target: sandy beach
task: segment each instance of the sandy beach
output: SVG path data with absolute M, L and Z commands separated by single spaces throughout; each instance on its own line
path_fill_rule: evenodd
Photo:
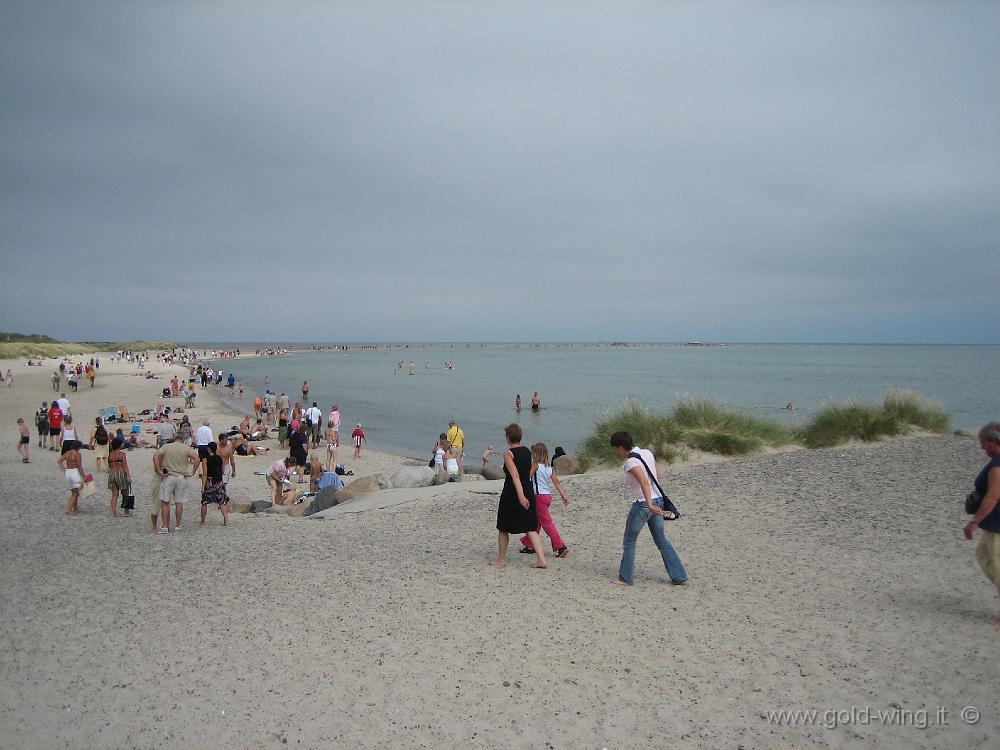
M 205 528 L 197 528 L 198 501 L 187 504 L 184 534 L 149 535 L 151 449 L 129 453 L 137 497 L 137 517 L 111 519 L 103 474 L 78 518 L 63 515 L 67 492 L 53 452 L 37 449 L 33 413 L 54 395 L 50 380 L 55 360 L 35 369 L 9 360 L 16 384 L 0 387 L 0 470 L 2 474 L 0 613 L 7 633 L 0 643 L 0 745 L 21 748 L 361 747 L 586 748 L 676 747 L 689 748 L 993 748 L 1000 728 L 990 658 L 999 633 L 984 623 L 1000 606 L 962 534 L 962 500 L 985 459 L 973 437 L 920 437 L 816 451 L 801 450 L 668 468 L 665 485 L 685 516 L 667 529 L 692 578 L 688 586 L 671 587 L 648 534 L 639 537 L 635 587 L 614 586 L 628 501 L 619 472 L 608 470 L 563 479 L 572 504 L 552 511 L 572 554 L 537 572 L 513 544 L 505 570 L 486 566 L 496 551 L 497 482 L 467 482 L 336 509 L 317 520 L 235 513 L 228 528 L 213 508 Z M 124 404 L 134 413 L 156 405 L 163 382 L 134 377 L 135 367 L 103 356 L 96 387 L 67 393 L 76 422 L 88 432 L 99 407 Z M 267 499 L 267 486 L 259 476 L 281 453 L 273 439 L 270 457 L 242 458 L 228 491 L 234 500 Z M 346 446 L 339 459 L 358 477 L 393 470 L 407 460 L 369 449 L 355 462 Z M 206 415 L 216 433 L 239 421 L 209 389 L 188 414 L 195 425 Z M 32 464 L 22 464 L 15 450 L 18 415 L 32 427 Z M 787 722 L 774 712 L 817 711 L 814 720 Z M 93 452 L 83 451 L 85 469 L 94 473 Z

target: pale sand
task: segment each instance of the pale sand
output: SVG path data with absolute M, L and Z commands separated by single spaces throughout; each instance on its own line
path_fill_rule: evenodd
M 81 517 L 64 517 L 65 490 L 53 453 L 33 449 L 34 464 L 22 465 L 15 451 L 15 417 L 30 419 L 41 400 L 51 398 L 50 369 L 2 361 L 16 372 L 15 388 L 0 391 L 0 469 L 3 473 L 0 672 L 0 746 L 24 748 L 83 748 L 300 747 L 509 747 L 886 748 L 995 747 L 998 728 L 993 660 L 999 633 L 982 622 L 997 611 L 996 597 L 974 563 L 972 544 L 961 537 L 961 500 L 985 460 L 973 438 L 933 437 L 821 451 L 799 451 L 669 469 L 666 482 L 686 517 L 667 528 L 692 577 L 688 587 L 670 587 L 648 533 L 639 538 L 636 586 L 614 587 L 627 501 L 616 471 L 566 478 L 570 509 L 554 506 L 554 517 L 572 552 L 535 572 L 513 540 L 507 569 L 493 569 L 497 482 L 479 482 L 415 492 L 407 502 L 380 509 L 392 495 L 324 514 L 324 521 L 234 514 L 227 529 L 213 509 L 206 529 L 197 528 L 198 502 L 189 503 L 183 535 L 149 536 L 146 491 L 152 450 L 129 454 L 139 487 L 138 518 L 110 519 L 106 488 L 84 502 Z M 863 710 L 891 710 L 948 709 L 947 725 L 923 729 L 890 725 L 782 727 L 768 723 L 766 710 Z M 154 405 L 163 382 L 112 374 L 103 362 L 96 388 L 69 395 L 80 425 L 91 425 L 98 406 L 123 403 L 133 410 Z M 266 468 L 274 458 L 242 459 L 230 494 L 237 499 L 264 498 L 267 487 L 250 470 Z M 357 475 L 393 469 L 402 460 L 366 451 L 360 464 L 341 458 Z M 237 420 L 204 394 L 192 422 L 208 413 L 216 432 Z M 967 705 L 983 711 L 978 725 L 964 724 L 958 714 Z

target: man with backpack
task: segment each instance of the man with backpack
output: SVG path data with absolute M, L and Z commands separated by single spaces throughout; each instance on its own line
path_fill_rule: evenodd
M 36 424 L 38 431 L 38 448 L 48 447 L 50 432 L 49 433 L 48 402 L 43 401 L 41 409 L 36 413 L 35 418 Z

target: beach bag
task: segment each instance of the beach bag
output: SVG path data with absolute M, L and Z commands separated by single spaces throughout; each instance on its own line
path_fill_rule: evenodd
M 129 485 L 127 493 L 123 492 L 121 502 L 121 508 L 125 510 L 134 510 L 135 506 L 135 498 L 133 494 L 131 494 L 131 485 Z
M 639 460 L 645 468 L 650 478 L 660 493 L 662 498 L 662 506 L 665 512 L 673 515 L 663 515 L 664 520 L 677 520 L 681 514 L 675 505 L 669 498 L 644 460 L 638 452 L 630 452 L 628 456 Z
M 92 474 L 87 474 L 83 486 L 80 490 L 80 497 L 86 498 L 91 496 L 96 493 L 96 485 Z
M 964 503 L 965 512 L 970 515 L 974 515 L 978 511 L 983 497 L 978 492 L 974 490 L 966 496 Z

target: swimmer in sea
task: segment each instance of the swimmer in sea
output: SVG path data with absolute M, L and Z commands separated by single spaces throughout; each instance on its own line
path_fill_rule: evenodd
M 540 408 L 540 398 L 537 390 L 533 395 L 530 406 L 531 406 L 531 410 L 537 412 Z
M 515 406 L 515 411 L 520 412 L 521 408 L 521 398 L 520 394 L 517 394 L 515 398 L 514 406 Z

